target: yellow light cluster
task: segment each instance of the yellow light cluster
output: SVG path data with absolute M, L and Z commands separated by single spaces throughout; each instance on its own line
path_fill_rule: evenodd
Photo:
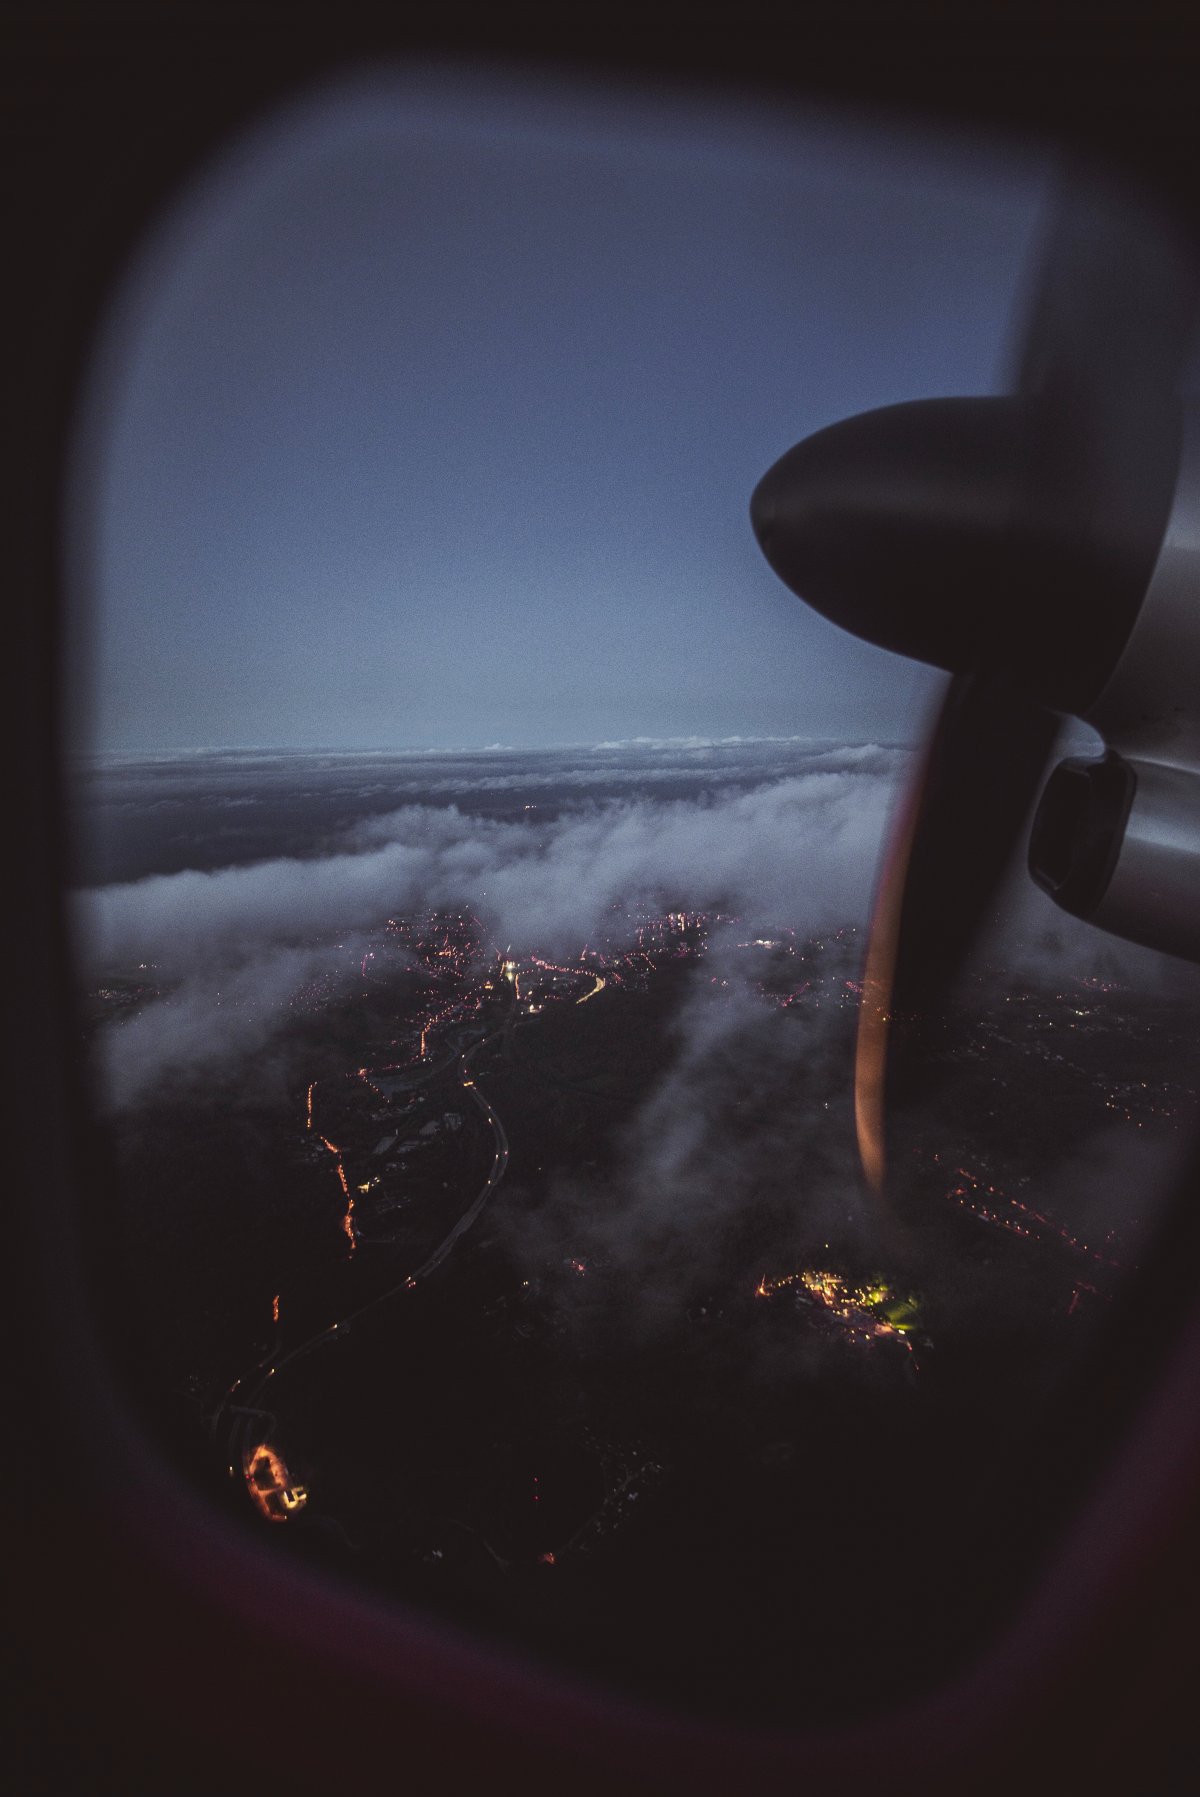
M 827 1269 L 804 1269 L 775 1279 L 762 1278 L 756 1288 L 756 1295 L 769 1298 L 781 1289 L 798 1284 L 813 1298 L 843 1320 L 852 1320 L 857 1313 L 870 1315 L 879 1333 L 907 1334 L 917 1322 L 918 1308 L 915 1297 L 895 1294 L 881 1279 L 852 1287 L 841 1275 Z

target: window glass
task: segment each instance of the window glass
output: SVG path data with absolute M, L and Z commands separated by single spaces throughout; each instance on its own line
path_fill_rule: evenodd
M 122 1173 L 115 1218 L 163 1435 L 269 1542 L 656 1700 L 774 1721 L 828 1718 L 891 1701 L 959 1661 L 1035 1562 L 1046 1444 L 1106 1336 L 1194 1117 L 1196 986 L 1184 970 L 1075 925 L 1021 878 L 962 991 L 940 1058 L 938 1094 L 881 1201 L 858 1166 L 853 1117 L 854 1025 L 879 847 L 942 678 L 843 635 L 781 587 L 755 546 L 746 507 L 758 477 L 791 443 L 845 414 L 914 397 L 1003 391 L 1048 172 L 971 146 L 699 100 L 419 70 L 329 88 L 237 143 L 157 228 L 127 278 L 98 351 L 76 457 L 77 726 L 76 933 L 96 1094 Z

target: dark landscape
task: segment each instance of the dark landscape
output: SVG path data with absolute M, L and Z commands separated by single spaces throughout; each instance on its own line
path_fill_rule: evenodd
M 1163 1198 L 1195 1120 L 1195 983 L 1170 978 L 1170 965 L 1033 932 L 1000 939 L 928 1031 L 933 1078 L 920 1111 L 900 1120 L 884 1197 L 864 1182 L 853 1123 L 854 1039 L 876 818 L 900 771 L 903 752 L 791 743 L 614 746 L 602 751 L 424 757 L 217 756 L 95 765 L 79 782 L 84 1021 L 120 1175 L 114 1222 L 163 1443 L 263 1540 L 641 1698 L 776 1723 L 857 1715 L 900 1699 L 979 1648 L 1019 1597 L 1098 1450 L 1094 1414 L 1152 1293 Z M 724 859 L 715 843 L 786 787 L 807 825 L 762 847 L 765 872 Z M 791 869 L 835 839 L 848 872 L 819 905 Z M 667 883 L 662 854 L 618 848 L 653 815 L 646 837 L 699 844 Z M 377 905 L 380 846 L 427 858 L 403 865 L 394 901 Z M 323 868 L 349 869 L 344 928 L 328 895 L 312 897 Z M 572 903 L 549 895 L 569 849 L 582 855 Z M 611 878 L 591 883 L 579 843 L 601 842 Z

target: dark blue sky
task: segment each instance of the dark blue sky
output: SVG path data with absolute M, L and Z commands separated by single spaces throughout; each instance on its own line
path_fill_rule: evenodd
M 845 638 L 780 587 L 758 554 L 746 515 L 760 473 L 793 441 L 847 412 L 921 395 L 990 391 L 1003 382 L 1008 333 L 1039 220 L 1043 178 L 1029 166 L 1004 168 L 973 149 L 698 103 L 424 73 L 327 89 L 234 147 L 145 247 L 102 351 L 82 455 L 80 589 L 95 605 L 93 746 L 128 751 L 233 744 L 365 746 L 531 744 L 692 735 L 913 736 L 933 677 Z

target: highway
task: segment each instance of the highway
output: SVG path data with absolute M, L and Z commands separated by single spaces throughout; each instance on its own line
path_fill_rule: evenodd
M 504 1176 L 509 1158 L 509 1145 L 500 1119 L 472 1081 L 464 1077 L 463 1086 L 483 1113 L 494 1134 L 495 1151 L 487 1182 L 472 1204 L 439 1245 L 405 1285 L 427 1276 L 446 1259 L 458 1240 L 474 1223 L 488 1200 Z M 463 1059 L 464 1069 L 479 1046 L 483 1041 L 471 1049 Z

